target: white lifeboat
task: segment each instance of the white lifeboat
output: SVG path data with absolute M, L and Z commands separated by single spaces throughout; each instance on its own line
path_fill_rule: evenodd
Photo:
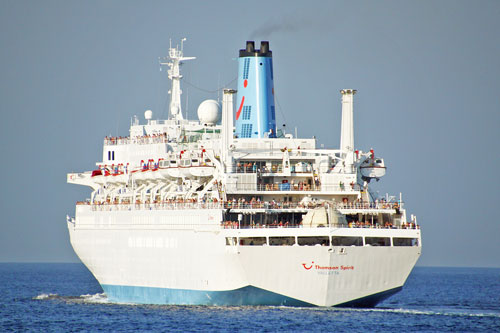
M 160 159 L 158 165 L 158 171 L 161 178 L 165 179 L 170 178 L 170 176 L 168 172 L 168 170 L 170 166 L 170 160 L 168 159 Z
M 180 153 L 179 160 L 179 164 L 180 172 L 184 177 L 188 177 L 190 176 L 190 172 L 189 170 L 192 165 L 192 159 L 193 157 L 196 161 L 195 155 L 187 151 L 181 151 Z
M 363 177 L 368 178 L 380 178 L 384 176 L 386 172 L 386 169 L 383 158 L 368 158 L 362 162 L 360 166 L 360 170 Z
M 213 162 L 208 158 L 206 156 L 204 159 L 203 154 L 195 160 L 192 160 L 192 167 L 190 168 L 190 172 L 192 176 L 199 177 L 208 177 L 213 176 L 215 169 Z
M 169 177 L 175 178 L 179 178 L 183 177 L 183 173 L 178 164 L 178 162 L 176 159 L 173 159 L 169 160 L 169 166 L 166 170 L 166 174 L 167 173 Z

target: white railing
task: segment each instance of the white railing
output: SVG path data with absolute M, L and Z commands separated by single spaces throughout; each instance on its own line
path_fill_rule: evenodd
M 341 182 L 333 184 L 331 183 L 314 183 L 310 184 L 306 182 L 288 183 L 276 183 L 264 184 L 246 183 L 236 182 L 227 184 L 228 190 L 232 192 L 241 191 L 294 191 L 302 192 L 303 191 L 314 191 L 333 192 L 331 191 L 339 192 L 358 191 L 362 189 L 359 184 L 345 184 Z
M 307 203 L 278 202 L 274 201 L 266 202 L 261 202 L 257 201 L 249 203 L 240 201 L 231 201 L 227 202 L 220 201 L 216 202 L 173 202 L 151 203 L 100 203 L 78 202 L 77 205 L 87 207 L 93 211 L 114 211 L 155 210 L 179 210 L 218 209 L 231 210 L 229 209 L 246 210 L 264 209 L 269 210 L 302 210 L 305 212 L 314 208 L 332 206 L 337 209 L 342 210 L 388 210 L 399 209 L 399 204 L 382 202 L 374 203 Z M 387 222 L 384 224 L 356 221 L 352 222 L 328 225 L 324 227 L 347 228 L 391 229 L 419 229 L 419 226 L 412 222 L 398 222 L 398 224 L 394 224 Z M 289 223 L 287 222 L 264 225 L 254 224 L 241 224 L 236 221 L 222 221 L 220 227 L 224 229 L 251 229 L 274 228 L 301 228 L 310 226 L 303 226 L 302 223 Z
M 384 225 L 378 224 L 365 223 L 357 222 L 359 223 L 351 222 L 352 223 L 341 224 L 337 223 L 326 226 L 332 228 L 354 228 L 377 229 L 420 229 L 420 227 L 414 223 L 403 223 L 400 225 L 394 225 L 388 223 Z M 220 223 L 223 229 L 278 229 L 285 228 L 283 229 L 294 228 L 310 228 L 312 227 L 305 226 L 301 223 L 297 224 L 279 224 L 261 225 L 257 224 L 247 225 L 239 225 L 237 221 L 225 221 Z M 313 228 L 317 228 L 315 225 Z
M 104 141 L 104 145 L 115 145 L 138 144 L 145 144 L 164 143 L 168 143 L 168 140 L 166 134 L 160 134 L 158 135 L 151 135 L 141 136 L 133 138 L 127 137 L 105 137 Z
M 234 201 L 198 202 L 167 201 L 163 202 L 144 203 L 140 202 L 132 203 L 121 203 L 99 202 L 95 201 L 92 205 L 90 202 L 77 202 L 77 205 L 89 206 L 92 210 L 97 211 L 139 210 L 157 210 L 161 209 L 168 210 L 201 209 L 241 209 L 245 210 L 260 209 L 304 209 L 308 210 L 320 207 L 327 207 L 331 206 L 336 209 L 347 210 L 371 210 L 375 209 L 382 210 L 388 210 L 399 209 L 400 205 L 398 203 L 374 202 L 366 203 L 360 202 L 356 203 L 328 203 L 324 202 L 318 203 L 314 202 L 302 203 L 275 201 L 264 201 L 266 202 L 257 201 L 249 202 L 236 200 Z

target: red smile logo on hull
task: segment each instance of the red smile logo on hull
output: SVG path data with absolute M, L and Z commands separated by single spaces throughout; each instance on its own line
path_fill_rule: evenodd
M 313 261 L 309 267 L 307 267 L 305 263 L 302 263 L 302 266 L 305 268 L 303 269 L 310 270 L 313 266 L 314 262 Z

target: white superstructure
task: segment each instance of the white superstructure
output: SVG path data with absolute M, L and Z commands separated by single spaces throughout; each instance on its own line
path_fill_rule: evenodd
M 378 198 L 370 191 L 369 182 L 385 175 L 385 163 L 371 151 L 354 150 L 353 101 L 356 90 L 342 89 L 342 117 L 340 149 L 316 149 L 316 139 L 298 138 L 276 131 L 274 127 L 263 138 L 238 137 L 234 130 L 234 90 L 224 89 L 221 113 L 218 101 L 207 100 L 198 107 L 199 122 L 183 118 L 180 100 L 180 64 L 193 58 L 184 57 L 182 47 L 170 47 L 168 59 L 161 63 L 169 66 L 168 75 L 172 82 L 169 120 L 154 120 L 152 110 L 145 111 L 146 124 L 141 124 L 135 117 L 128 137 L 105 137 L 102 160 L 94 171 L 68 174 L 68 183 L 90 186 L 92 190 L 89 200 L 77 203 L 75 217 L 67 219 L 72 246 L 79 257 L 99 281 L 111 301 L 162 304 L 341 306 L 372 306 L 401 289 L 421 253 L 421 233 L 415 217 L 408 218 L 401 196 L 396 200 L 389 196 Z M 268 42 L 263 42 L 260 52 L 248 41 L 246 50 L 241 50 L 241 87 L 253 89 L 252 70 L 244 58 L 264 57 L 271 74 L 259 73 L 260 77 L 272 77 L 272 61 Z M 251 121 L 251 100 L 254 92 L 239 91 L 243 97 L 237 104 L 236 121 Z M 274 118 L 274 100 L 271 107 L 266 112 Z M 243 124 L 242 129 L 253 128 Z

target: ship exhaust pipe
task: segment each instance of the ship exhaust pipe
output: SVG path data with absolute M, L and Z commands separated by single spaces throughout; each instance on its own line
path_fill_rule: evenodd
M 247 41 L 246 44 L 246 50 L 248 53 L 252 53 L 255 52 L 255 42 L 253 41 Z
M 264 54 L 268 53 L 269 51 L 269 42 L 267 41 L 261 41 L 261 45 L 260 52 Z
M 255 50 L 255 41 L 246 41 L 246 48 L 239 51 L 238 68 L 238 92 L 236 102 L 236 113 L 235 117 L 236 135 L 239 138 L 257 138 L 276 137 L 276 123 L 273 78 L 272 52 L 269 48 L 269 41 L 261 41 L 260 50 Z

